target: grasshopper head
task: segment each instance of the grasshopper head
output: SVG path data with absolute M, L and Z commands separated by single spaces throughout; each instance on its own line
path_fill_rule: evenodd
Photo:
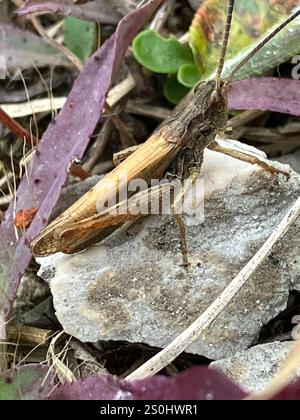
M 215 126 L 217 131 L 223 131 L 226 127 L 228 123 L 228 103 L 227 90 L 227 86 L 224 82 L 220 81 L 220 83 L 216 88 L 216 84 L 214 89 L 211 94 L 210 101 L 210 105 L 207 110 L 208 118 L 210 118 L 212 122 Z M 215 84 L 215 80 L 209 83 Z
M 227 124 L 227 89 L 226 85 L 222 81 L 218 88 L 215 79 L 207 82 L 201 82 L 194 87 L 193 96 L 193 103 L 195 111 L 196 116 L 203 117 L 201 118 L 209 124 L 211 121 L 211 125 L 218 129 L 222 130 Z
M 215 80 L 206 82 L 201 82 L 195 86 L 191 102 L 191 106 L 187 108 L 184 112 L 188 115 L 191 122 L 190 127 L 190 133 L 189 137 L 196 140 L 196 138 L 200 139 L 205 148 L 215 137 L 219 131 L 222 131 L 226 128 L 228 119 L 227 116 L 227 90 L 222 82 L 218 89 Z

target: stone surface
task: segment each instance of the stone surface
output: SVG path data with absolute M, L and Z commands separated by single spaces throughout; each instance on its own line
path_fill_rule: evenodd
M 181 257 L 177 226 L 169 216 L 152 216 L 126 231 L 126 226 L 99 245 L 75 256 L 59 254 L 38 260 L 42 266 L 39 274 L 45 279 L 50 280 L 56 314 L 66 332 L 83 341 L 95 342 L 99 340 L 127 340 L 131 342 L 141 342 L 163 348 L 201 314 L 216 298 L 259 248 L 284 216 L 300 194 L 300 177 L 291 170 L 289 181 L 282 175 L 270 174 L 262 169 L 221 154 L 206 150 L 202 173 L 205 184 L 205 222 L 199 225 L 187 227 L 187 236 L 191 266 L 188 271 L 181 267 Z M 298 221 L 244 288 L 200 339 L 187 350 L 214 360 L 232 356 L 237 352 L 247 349 L 259 333 L 261 326 L 285 309 L 290 289 L 300 290 L 300 221 Z
M 299 173 L 300 173 L 300 149 L 299 149 L 293 153 L 288 154 L 283 156 L 278 159 L 279 161 L 285 164 L 289 164 L 292 168 L 294 170 Z
M 262 392 L 270 382 L 292 349 L 294 344 L 293 342 L 274 342 L 269 344 L 259 345 L 254 347 L 246 351 L 237 354 L 231 358 L 219 360 L 210 364 L 210 367 L 221 371 L 228 377 L 243 387 L 246 391 L 255 392 Z

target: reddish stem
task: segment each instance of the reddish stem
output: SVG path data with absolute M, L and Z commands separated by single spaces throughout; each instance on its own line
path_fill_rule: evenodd
M 84 180 L 90 177 L 91 175 L 91 173 L 82 168 L 82 167 L 74 162 L 71 166 L 70 169 L 70 173 L 74 176 L 76 176 L 82 180 Z
M 27 145 L 31 147 L 37 145 L 38 141 L 36 137 L 31 134 L 20 125 L 17 121 L 12 118 L 0 107 L 0 121 L 15 134 L 19 137 L 24 141 L 25 141 Z
M 17 136 L 23 140 L 30 147 L 34 146 L 38 144 L 38 140 L 35 136 L 31 134 L 19 124 L 16 120 L 12 118 L 0 107 L 0 121 L 8 128 Z M 89 177 L 90 173 L 86 171 L 74 162 L 71 166 L 70 171 L 73 175 L 78 177 L 83 180 Z

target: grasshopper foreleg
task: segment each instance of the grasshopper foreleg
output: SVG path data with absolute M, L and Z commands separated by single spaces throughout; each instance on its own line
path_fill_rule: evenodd
M 186 196 L 194 186 L 196 181 L 199 178 L 201 170 L 202 158 L 201 156 L 198 163 L 190 169 L 190 175 L 188 178 L 189 182 L 184 185 L 186 186 L 182 188 L 176 196 L 174 200 L 174 204 L 172 206 L 172 213 L 177 224 L 178 225 L 180 241 L 183 265 L 185 267 L 189 267 L 188 254 L 188 249 L 186 235 L 186 229 L 184 219 L 180 213 L 182 208 L 182 203 Z

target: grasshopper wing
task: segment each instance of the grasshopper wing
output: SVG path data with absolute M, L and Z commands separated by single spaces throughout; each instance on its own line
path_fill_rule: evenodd
M 82 221 L 86 221 L 95 216 L 97 220 L 97 203 L 100 199 L 104 202 L 112 202 L 120 190 L 127 188 L 129 182 L 137 178 L 145 179 L 148 183 L 153 178 L 161 178 L 170 164 L 182 148 L 180 138 L 170 138 L 170 131 L 167 125 L 156 132 L 141 146 L 131 155 L 116 168 L 99 181 L 99 183 L 64 212 L 38 235 L 31 243 L 31 247 L 32 251 L 35 256 L 46 256 L 58 252 L 72 253 L 85 248 L 94 236 L 98 236 L 100 227 L 96 229 L 95 224 L 86 222 L 82 226 L 78 223 Z M 106 226 L 117 225 L 116 220 L 111 219 L 111 224 L 107 221 Z M 100 232 L 102 237 L 107 237 L 107 232 Z M 124 218 L 120 218 L 120 223 L 124 223 Z M 72 234 L 66 234 L 67 231 L 72 232 Z M 109 234 L 112 230 L 109 228 Z

